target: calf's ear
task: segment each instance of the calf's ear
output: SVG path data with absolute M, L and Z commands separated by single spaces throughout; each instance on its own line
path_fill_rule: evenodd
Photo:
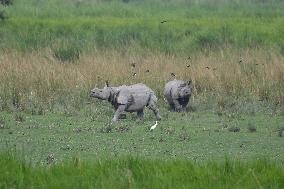
M 188 86 L 192 86 L 192 80 L 189 80 L 187 83 Z
M 109 81 L 107 79 L 105 82 L 105 87 L 109 87 Z

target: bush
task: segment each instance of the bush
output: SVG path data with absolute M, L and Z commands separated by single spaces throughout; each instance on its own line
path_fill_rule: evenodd
M 12 5 L 13 4 L 13 0 L 0 0 L 0 4 L 4 5 L 5 6 Z
M 249 123 L 248 127 L 248 131 L 251 132 L 256 132 L 256 128 L 255 125 L 254 125 L 250 123 Z
M 20 122 L 18 123 L 23 122 L 25 121 L 25 119 L 24 115 L 20 113 L 16 113 L 14 117 L 16 122 Z
M 0 11 L 0 20 L 6 20 L 8 18 L 5 12 L 4 11 Z
M 5 127 L 5 121 L 3 117 L 0 117 L 0 129 L 6 128 Z
M 80 51 L 77 47 L 73 46 L 61 46 L 61 47 L 54 49 L 53 48 L 54 57 L 63 62 L 73 62 L 79 60 L 80 56 Z
M 236 126 L 232 126 L 228 128 L 228 131 L 233 132 L 240 132 L 240 128 Z

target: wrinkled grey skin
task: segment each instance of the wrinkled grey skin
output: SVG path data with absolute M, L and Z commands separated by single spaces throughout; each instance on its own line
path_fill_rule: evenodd
M 171 110 L 176 111 L 185 111 L 190 98 L 192 93 L 192 82 L 190 81 L 186 82 L 179 80 L 174 79 L 174 80 L 168 82 L 165 86 L 164 95 L 169 104 Z
M 121 116 L 126 112 L 137 112 L 137 116 L 141 121 L 144 117 L 144 109 L 146 106 L 153 111 L 157 119 L 160 120 L 161 118 L 159 110 L 156 104 L 157 102 L 157 98 L 152 90 L 143 84 L 139 83 L 140 84 L 136 84 L 128 86 L 125 85 L 117 87 L 110 87 L 107 83 L 103 89 L 94 88 L 91 92 L 90 96 L 96 98 L 103 100 L 108 100 L 112 104 L 116 111 L 112 120 L 114 122 L 118 121 Z

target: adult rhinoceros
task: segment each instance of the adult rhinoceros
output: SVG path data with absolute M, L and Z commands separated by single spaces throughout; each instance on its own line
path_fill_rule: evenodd
M 185 110 L 191 96 L 192 90 L 192 81 L 184 82 L 184 81 L 173 79 L 175 80 L 170 81 L 165 85 L 164 94 L 164 95 L 170 106 L 171 110 L 176 111 L 180 111 Z

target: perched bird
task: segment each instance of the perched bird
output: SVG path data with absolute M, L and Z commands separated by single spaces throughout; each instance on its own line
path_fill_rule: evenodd
M 189 68 L 190 66 L 188 63 L 187 67 Z
M 209 69 L 211 68 L 207 66 L 204 68 Z
M 137 74 L 138 73 L 133 73 L 132 77 L 133 76 L 136 76 Z
M 151 71 L 148 69 L 147 68 L 146 73 L 149 73 Z
M 158 121 L 156 121 L 156 122 L 152 127 L 151 125 L 150 131 L 153 131 L 156 127 L 158 123 Z
M 175 73 L 172 72 L 171 75 L 173 77 L 177 76 L 175 74 Z
M 190 56 L 186 59 L 190 60 L 192 58 Z
M 168 20 L 164 20 L 159 23 L 166 23 L 167 21 Z

